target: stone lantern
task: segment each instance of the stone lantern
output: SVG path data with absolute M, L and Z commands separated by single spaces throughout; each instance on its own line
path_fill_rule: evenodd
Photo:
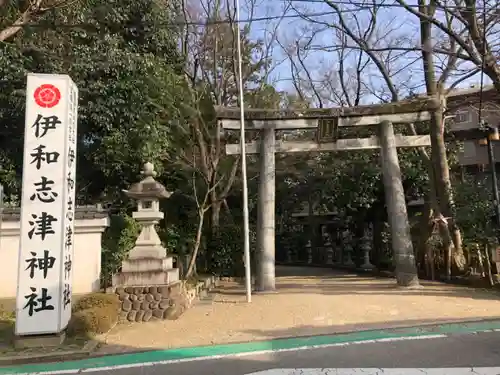
M 137 201 L 137 211 L 133 212 L 133 217 L 141 226 L 141 230 L 134 247 L 129 253 L 128 259 L 122 261 L 122 272 L 113 277 L 113 286 L 151 286 L 168 285 L 179 280 L 179 270 L 173 267 L 173 258 L 168 255 L 160 240 L 154 226 L 165 216 L 159 209 L 159 200 L 170 197 L 172 193 L 168 192 L 165 187 L 154 179 L 156 175 L 153 164 L 149 163 L 144 164 L 142 173 L 145 178 L 138 183 L 132 185 L 130 189 L 123 191 L 127 196 Z
M 355 267 L 355 263 L 352 259 L 353 246 L 352 242 L 353 240 L 352 235 L 347 225 L 342 233 L 342 237 L 345 255 L 345 259 L 342 265 L 351 268 Z
M 376 268 L 370 261 L 370 254 L 372 246 L 370 245 L 372 244 L 373 232 L 371 224 L 370 224 L 369 228 L 365 228 L 364 235 L 362 239 L 362 245 L 361 247 L 363 251 L 363 258 L 364 262 L 360 267 L 361 269 L 366 270 L 375 270 Z

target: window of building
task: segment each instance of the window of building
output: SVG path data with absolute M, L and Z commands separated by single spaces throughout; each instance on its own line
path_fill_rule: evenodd
M 459 111 L 455 114 L 454 121 L 454 122 L 458 124 L 461 123 L 467 123 L 471 121 L 471 116 L 470 111 Z
M 467 140 L 469 141 L 465 141 L 463 145 L 463 154 L 465 158 L 469 158 L 476 157 L 476 151 L 477 153 L 476 145 L 475 141 Z

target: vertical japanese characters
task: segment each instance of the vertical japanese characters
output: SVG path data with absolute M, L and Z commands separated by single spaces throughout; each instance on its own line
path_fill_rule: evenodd
M 16 308 L 16 334 L 21 335 L 58 333 L 65 328 L 71 315 L 71 295 L 73 250 L 76 165 L 76 137 L 78 92 L 76 87 L 68 76 L 29 74 L 27 84 L 26 118 L 21 215 L 21 229 L 18 272 L 18 288 Z
M 64 262 L 62 266 L 63 281 L 62 320 L 68 322 L 71 316 L 72 280 L 72 271 L 74 238 L 75 200 L 76 161 L 76 149 L 77 145 L 76 138 L 77 113 L 78 93 L 75 85 L 70 86 L 69 98 L 68 125 L 66 137 L 67 146 L 65 150 L 66 158 L 65 172 L 66 180 L 66 197 L 64 205 L 64 221 L 63 256 Z

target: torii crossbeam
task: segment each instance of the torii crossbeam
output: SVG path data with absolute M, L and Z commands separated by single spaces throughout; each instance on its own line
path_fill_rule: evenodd
M 260 141 L 248 143 L 246 147 L 247 154 L 260 154 L 260 180 L 258 202 L 257 250 L 256 291 L 266 292 L 275 290 L 275 153 L 312 152 L 330 152 L 372 149 L 381 149 L 381 160 L 389 221 L 391 229 L 394 256 L 398 258 L 397 265 L 398 285 L 411 285 L 418 282 L 405 200 L 397 151 L 397 147 L 415 147 L 430 146 L 430 135 L 405 136 L 394 133 L 393 123 L 415 123 L 429 120 L 432 112 L 440 107 L 437 98 L 427 97 L 394 103 L 343 108 L 294 110 L 245 109 L 245 130 L 260 131 Z M 275 141 L 275 130 L 316 129 L 318 136 L 316 142 Z M 225 130 L 236 130 L 240 128 L 240 109 L 236 107 L 217 107 L 216 116 Z M 375 137 L 350 139 L 338 139 L 338 127 L 375 126 L 379 127 L 379 135 Z M 226 154 L 241 154 L 241 149 L 239 144 L 227 144 Z

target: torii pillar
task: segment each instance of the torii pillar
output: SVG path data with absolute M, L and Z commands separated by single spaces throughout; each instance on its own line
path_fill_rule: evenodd
M 316 129 L 318 125 L 317 119 L 303 119 L 297 118 L 284 120 L 253 120 L 249 125 L 249 130 L 259 130 L 260 140 L 247 145 L 247 154 L 259 154 L 259 183 L 257 213 L 257 241 L 255 281 L 255 292 L 272 292 L 276 290 L 275 277 L 275 202 L 276 181 L 275 153 L 280 151 L 276 141 L 276 130 L 281 130 Z M 238 130 L 240 126 L 240 121 L 232 119 L 226 119 L 222 121 L 222 128 L 229 130 Z M 241 154 L 240 144 L 226 145 L 226 154 Z M 300 144 L 299 149 L 294 151 L 304 151 Z
M 273 124 L 271 122 L 270 125 L 261 131 L 260 154 L 260 172 L 258 196 L 257 241 L 257 255 L 258 253 L 255 287 L 255 292 L 269 292 L 275 290 L 275 185 L 275 132 Z
M 390 226 L 393 254 L 396 259 L 396 275 L 398 284 L 407 286 L 413 288 L 418 288 L 419 284 L 413 248 L 410 231 L 410 226 L 407 211 L 404 188 L 403 188 L 401 172 L 397 152 L 397 144 L 393 124 L 388 121 L 383 121 L 379 124 L 381 151 L 381 163 L 388 218 Z

